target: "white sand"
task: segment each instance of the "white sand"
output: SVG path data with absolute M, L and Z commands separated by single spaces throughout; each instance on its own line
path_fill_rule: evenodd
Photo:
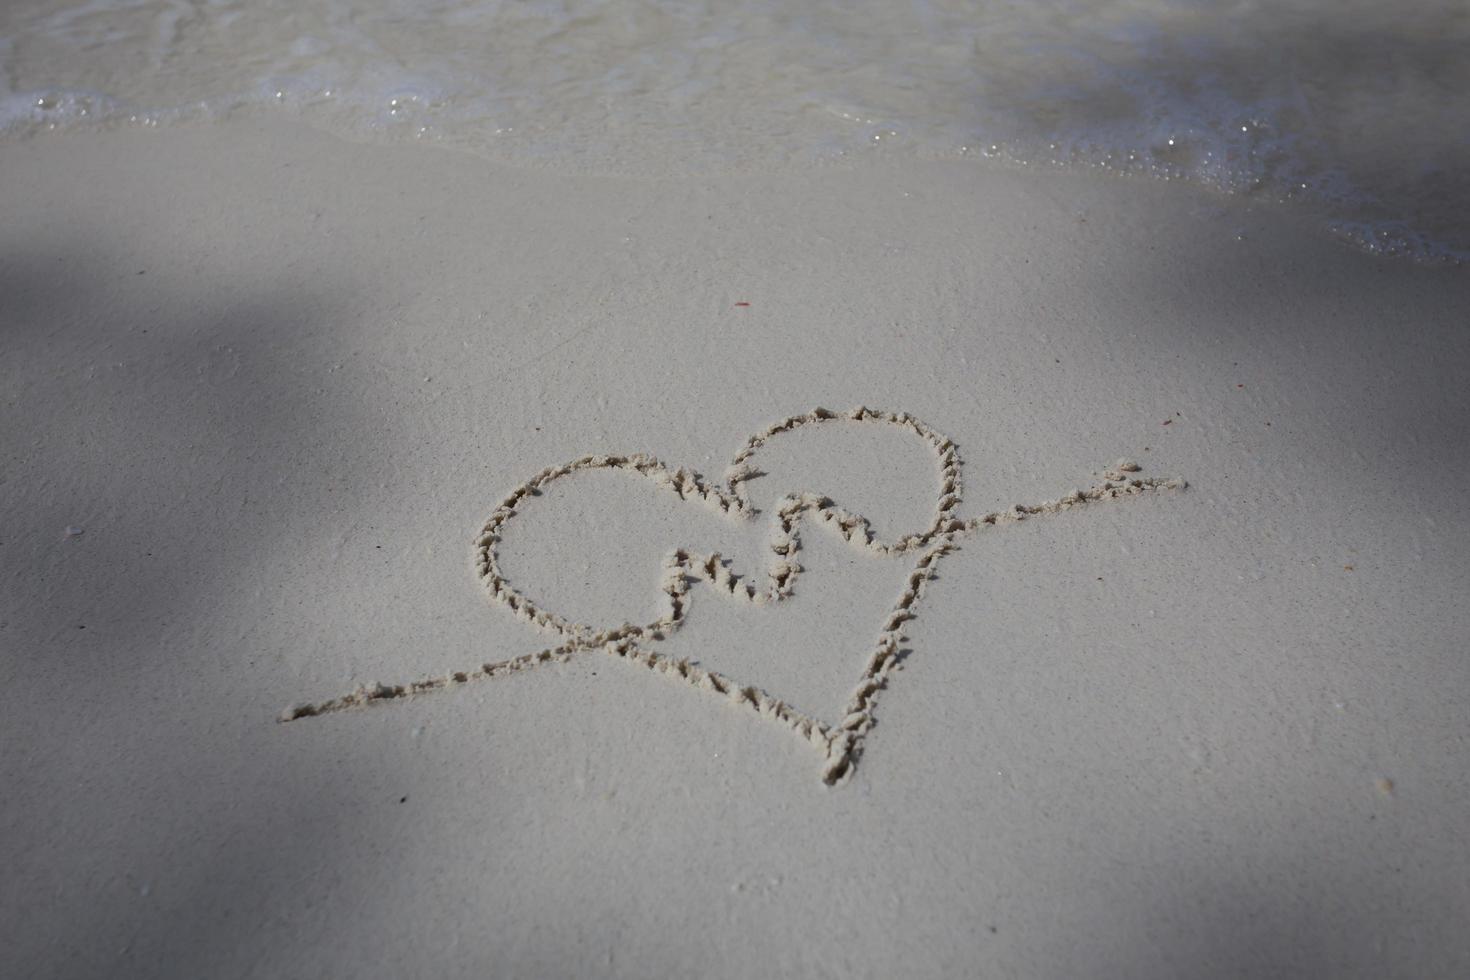
M 511 170 L 429 147 L 363 148 L 283 124 L 43 138 L 0 146 L 0 450 L 0 683 L 0 972 L 17 976 L 1448 976 L 1470 972 L 1470 781 L 1466 778 L 1470 556 L 1469 274 L 1355 254 L 1279 212 L 1161 184 L 988 170 L 962 164 L 649 182 Z M 508 493 L 546 468 L 590 454 L 648 453 L 717 484 L 750 435 L 799 412 L 864 405 L 909 413 L 954 441 L 965 468 L 957 521 L 1097 485 L 1120 456 L 1190 488 L 1103 501 L 959 536 L 924 591 L 851 772 L 825 786 L 825 752 L 765 712 L 599 651 L 390 703 L 277 724 L 283 707 L 504 661 L 563 643 L 490 601 L 474 570 L 474 539 Z M 894 429 L 835 422 L 772 439 L 744 522 L 611 469 L 573 473 L 523 503 L 498 552 L 506 577 L 547 609 L 600 629 L 665 613 L 661 564 L 671 547 L 725 554 L 745 580 L 764 585 L 773 505 L 784 493 L 825 493 L 889 542 L 925 528 L 943 508 L 933 452 Z M 802 571 L 783 602 L 731 603 L 697 582 L 678 631 L 640 646 L 755 685 L 823 725 L 838 723 L 918 555 L 868 555 L 820 527 L 816 504 L 800 528 Z

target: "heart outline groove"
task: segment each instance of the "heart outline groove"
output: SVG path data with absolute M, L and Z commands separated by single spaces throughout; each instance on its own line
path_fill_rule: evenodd
M 598 650 L 716 694 L 793 730 L 823 755 L 822 782 L 834 785 L 850 777 L 875 724 L 875 707 L 901 657 L 902 625 L 915 618 L 927 583 L 934 577 L 939 560 L 966 536 L 1037 516 L 1059 513 L 1099 501 L 1185 488 L 1182 479 L 1137 477 L 1138 466 L 1123 460 L 1105 472 L 1102 483 L 1035 505 L 1021 505 L 966 520 L 954 516 L 962 500 L 962 462 L 954 442 L 911 415 L 859 408 L 837 413 L 820 408 L 787 418 L 750 437 L 726 471 L 724 484 L 714 484 L 690 469 L 669 467 L 650 455 L 589 455 L 543 470 L 506 496 L 474 539 L 475 568 L 492 599 L 523 620 L 562 637 L 562 643 L 535 653 L 395 686 L 370 682 L 343 696 L 316 703 L 291 705 L 277 720 L 285 722 L 389 702 L 526 671 L 546 663 L 567 662 L 574 654 Z M 807 492 L 786 494 L 773 506 L 769 553 L 763 589 L 731 572 L 717 551 L 698 555 L 677 547 L 664 558 L 660 591 L 666 612 L 645 626 L 627 623 L 608 629 L 573 622 L 533 602 L 502 576 L 495 547 L 523 501 L 554 481 L 586 469 L 620 469 L 638 475 L 685 500 L 697 500 L 724 516 L 751 521 L 761 512 L 750 503 L 743 484 L 760 474 L 750 463 L 763 445 L 781 434 L 801 427 L 841 421 L 894 425 L 912 432 L 932 449 L 940 473 L 935 515 L 927 529 L 885 542 L 876 537 L 867 518 L 843 509 L 828 496 Z M 689 586 L 703 582 L 714 591 L 754 606 L 778 603 L 791 596 L 802 569 L 798 561 L 802 521 L 824 525 L 856 549 L 877 556 L 917 554 L 903 591 L 887 616 L 839 723 L 829 723 L 802 712 L 759 688 L 658 652 L 653 646 L 681 627 L 692 601 Z

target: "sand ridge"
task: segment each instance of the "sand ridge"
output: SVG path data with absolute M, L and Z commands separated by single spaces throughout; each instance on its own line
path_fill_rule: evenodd
M 1060 513 L 1091 502 L 1185 488 L 1183 479 L 1137 477 L 1138 465 L 1122 459 L 1104 473 L 1103 482 L 1036 505 L 1021 504 L 966 520 L 954 516 L 962 500 L 961 460 L 954 442 L 908 413 L 878 411 L 860 406 L 842 413 L 819 408 L 786 418 L 751 437 L 726 471 L 724 485 L 714 484 L 692 469 L 672 468 L 649 455 L 591 455 L 545 469 L 512 491 L 495 510 L 475 540 L 475 568 L 493 599 L 521 619 L 564 638 L 564 642 L 538 652 L 397 685 L 371 682 L 346 695 L 320 702 L 292 705 L 278 717 L 284 722 L 403 699 L 480 680 L 510 676 L 546 663 L 567 661 L 574 653 L 598 650 L 722 696 L 796 732 L 823 755 L 822 780 L 831 786 L 851 774 L 874 722 L 876 704 L 901 656 L 904 623 L 915 618 L 927 582 L 934 576 L 939 560 L 969 534 L 1042 515 Z M 666 611 L 654 622 L 602 628 L 570 621 L 516 590 L 501 573 L 496 550 L 503 530 L 524 502 L 552 482 L 580 470 L 613 469 L 635 473 L 684 500 L 695 500 L 732 519 L 751 520 L 760 512 L 750 504 L 744 484 L 760 473 L 751 463 L 762 446 L 780 434 L 800 427 L 835 422 L 873 423 L 901 427 L 924 441 L 934 453 L 940 488 L 934 518 L 927 528 L 886 542 L 876 537 L 867 518 L 839 507 L 830 497 L 810 492 L 787 494 L 774 507 L 765 586 L 759 587 L 733 572 L 718 552 L 697 555 L 680 547 L 665 557 L 660 587 Z M 800 711 L 757 686 L 659 654 L 649 647 L 679 628 L 688 614 L 691 584 L 702 581 L 715 592 L 758 607 L 790 597 L 800 572 L 800 525 L 804 518 L 830 529 L 857 550 L 876 556 L 920 553 L 886 619 L 839 722 L 826 722 Z

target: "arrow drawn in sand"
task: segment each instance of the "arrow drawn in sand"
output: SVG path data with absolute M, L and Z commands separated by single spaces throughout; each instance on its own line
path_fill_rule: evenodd
M 962 500 L 961 462 L 955 443 L 907 413 L 889 413 L 860 407 L 844 413 L 819 408 L 786 419 L 751 437 L 727 470 L 724 484 L 713 484 L 691 469 L 672 469 L 648 455 L 593 455 L 543 470 L 502 500 L 475 540 L 475 567 L 493 599 L 519 617 L 561 637 L 560 644 L 534 653 L 399 685 L 369 684 L 339 698 L 289 707 L 279 718 L 285 722 L 405 699 L 478 681 L 504 677 L 590 651 L 600 651 L 712 693 L 795 731 L 821 753 L 823 782 L 834 784 L 850 775 L 875 724 L 874 710 L 899 659 L 905 622 L 916 618 L 927 582 L 935 575 L 940 559 L 967 537 L 1032 518 L 1070 511 L 1104 501 L 1185 488 L 1184 480 L 1138 477 L 1136 464 L 1121 461 L 1105 473 L 1102 482 L 1053 500 L 964 519 L 955 516 Z M 758 474 L 751 461 L 770 440 L 798 428 L 839 422 L 896 426 L 923 440 L 935 455 L 940 487 L 934 518 L 927 528 L 886 542 L 876 537 L 867 519 L 816 493 L 783 496 L 773 508 L 768 562 L 761 586 L 733 574 L 718 553 L 697 554 L 678 548 L 665 557 L 660 585 L 664 612 L 652 623 L 603 628 L 572 622 L 517 591 L 500 572 L 496 548 L 503 531 L 527 499 L 551 483 L 580 470 L 613 469 L 630 472 L 687 501 L 696 501 L 733 520 L 748 521 L 760 512 L 749 503 L 744 484 Z M 916 555 L 905 586 L 885 618 L 840 721 L 827 722 L 804 713 L 758 687 L 657 652 L 657 644 L 682 626 L 693 598 L 689 586 L 702 583 L 715 592 L 754 606 L 774 605 L 791 596 L 802 569 L 798 561 L 802 523 L 828 529 L 857 550 L 873 556 Z

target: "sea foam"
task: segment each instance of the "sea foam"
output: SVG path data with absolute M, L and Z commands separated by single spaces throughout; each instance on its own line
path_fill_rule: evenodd
M 1113 0 L 846 2 L 591 0 L 317 0 L 81 0 L 13 0 L 0 9 L 0 131 L 8 135 L 118 123 L 152 126 L 259 111 L 282 113 L 354 139 L 436 141 L 509 162 L 581 172 L 667 174 L 799 168 L 873 160 L 972 158 L 1027 166 L 1076 167 L 1194 182 L 1231 194 L 1296 203 L 1334 231 L 1371 250 L 1437 260 L 1470 258 L 1470 7 L 1441 0 L 1386 5 L 1355 0 Z

